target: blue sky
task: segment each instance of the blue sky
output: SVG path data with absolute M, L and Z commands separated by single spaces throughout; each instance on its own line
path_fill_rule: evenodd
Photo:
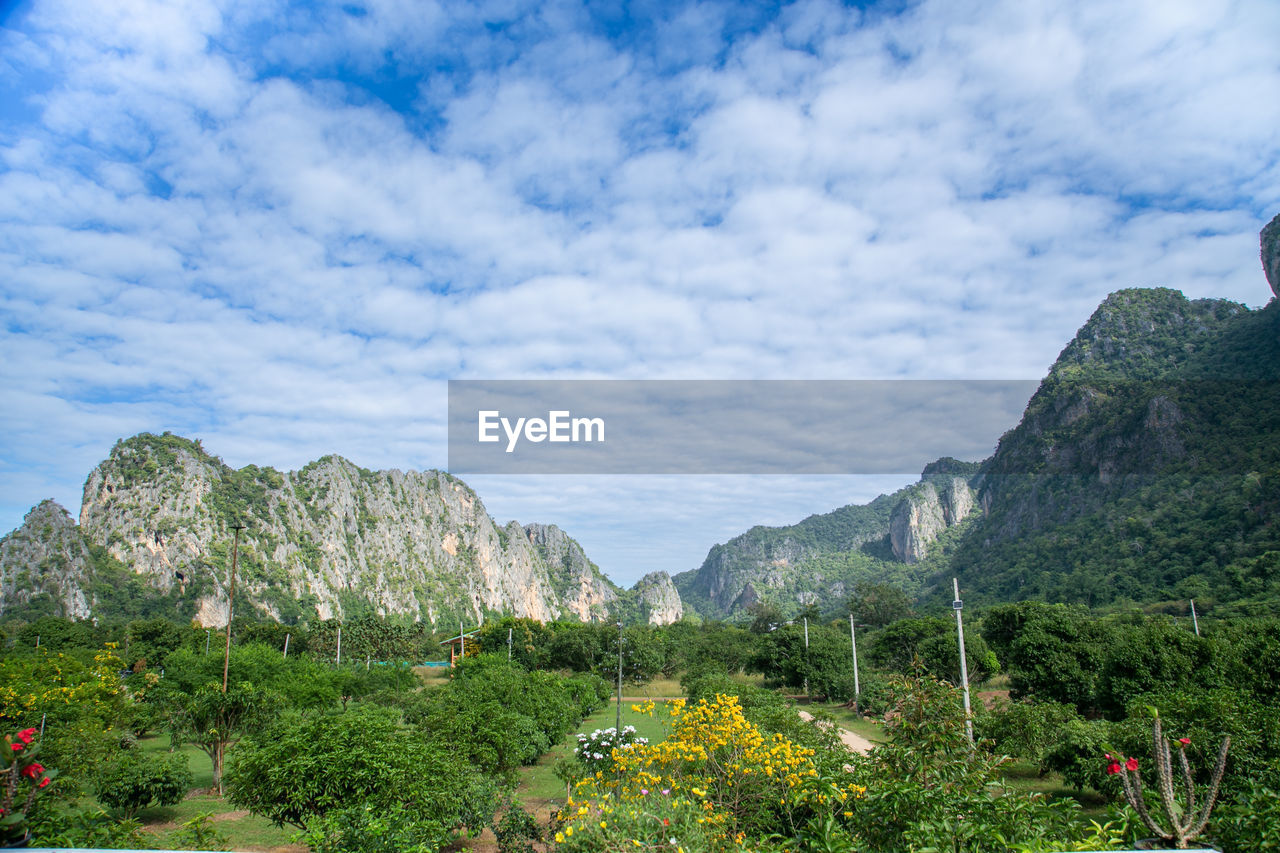
M 1257 230 L 1280 209 L 1280 6 L 1272 2 L 962 2 L 860 4 L 348 2 L 324 3 L 37 0 L 0 6 L 0 528 L 10 530 L 39 499 L 52 496 L 77 513 L 83 479 L 120 436 L 166 429 L 197 438 L 229 463 L 293 468 L 333 451 L 371 468 L 444 466 L 445 380 L 452 378 L 1038 378 L 1104 295 L 1120 287 L 1161 285 L 1261 306 L 1271 297 L 1257 262 Z M 784 523 L 901 485 L 909 478 L 469 478 L 496 518 L 560 523 L 614 579 L 628 584 L 648 570 L 695 568 L 710 546 L 756 523 Z

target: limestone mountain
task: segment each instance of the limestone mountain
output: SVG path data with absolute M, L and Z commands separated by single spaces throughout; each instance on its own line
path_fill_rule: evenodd
M 731 616 L 756 603 L 768 603 L 786 616 L 811 603 L 829 612 L 838 608 L 853 581 L 864 578 L 895 584 L 935 607 L 951 599 L 950 576 L 959 575 L 967 599 L 983 602 L 1032 598 L 1105 606 L 1122 601 L 1185 609 L 1186 599 L 1245 612 L 1280 612 L 1280 299 L 1256 310 L 1223 299 L 1188 299 L 1176 289 L 1126 289 L 1110 294 L 1062 351 L 1014 429 L 1002 437 L 994 455 L 980 463 L 931 465 L 917 484 L 862 506 L 847 507 L 782 528 L 756 528 L 710 551 L 701 568 L 674 578 L 686 603 L 709 617 Z M 1280 215 L 1260 233 L 1262 267 L 1273 292 L 1280 295 Z
M 787 527 L 756 527 L 726 543 L 713 546 L 699 569 L 675 575 L 674 582 L 684 602 L 708 618 L 728 618 L 761 603 L 776 607 L 785 617 L 810 604 L 828 610 L 839 606 L 857 581 L 886 579 L 917 592 L 961 530 L 972 523 L 976 494 L 970 481 L 978 472 L 978 465 L 945 458 L 926 467 L 918 483 L 864 505 L 853 505 L 810 517 Z
M 281 620 L 348 617 L 367 612 L 435 622 L 503 613 L 542 619 L 603 619 L 633 593 L 618 589 L 585 554 L 578 543 L 554 525 L 495 525 L 473 489 L 444 472 L 371 471 L 330 455 L 290 473 L 250 465 L 236 471 L 206 452 L 199 443 L 176 436 L 144 434 L 119 442 L 87 478 L 78 528 L 58 505 L 46 501 L 29 514 L 24 525 L 0 542 L 0 607 L 11 609 L 43 594 L 44 610 L 62 615 L 98 615 L 107 604 L 136 612 L 141 608 L 192 617 L 205 625 L 225 624 L 228 573 L 235 521 L 243 524 L 238 551 L 236 610 Z M 130 579 L 146 602 L 118 602 L 121 581 Z

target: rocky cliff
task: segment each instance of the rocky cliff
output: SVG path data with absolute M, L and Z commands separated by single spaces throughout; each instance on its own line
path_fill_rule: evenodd
M 42 598 L 49 612 L 81 619 L 90 616 L 91 608 L 81 581 L 92 572 L 93 561 L 87 545 L 67 511 L 53 500 L 44 500 L 25 516 L 23 525 L 0 541 L 0 614 L 6 606 L 31 604 Z
M 668 573 L 661 571 L 646 574 L 632 589 L 632 593 L 638 598 L 640 611 L 650 625 L 663 625 L 680 621 L 684 614 L 683 604 L 678 591 Z
M 204 625 L 226 624 L 228 571 L 236 523 L 243 526 L 238 545 L 236 607 L 251 606 L 263 616 L 288 621 L 309 617 L 332 618 L 371 612 L 434 622 L 501 612 L 540 619 L 605 619 L 619 592 L 572 538 L 553 525 L 495 525 L 477 495 L 464 483 L 443 472 L 371 471 L 332 455 L 290 473 L 252 466 L 235 470 L 204 451 L 200 444 L 175 435 L 142 435 L 120 442 L 86 480 L 78 530 L 57 505 L 41 504 L 18 531 L 3 540 L 4 604 L 23 601 L 22 580 L 38 567 L 64 602 L 62 612 L 83 616 L 91 610 L 91 546 L 145 580 L 149 588 Z
M 829 610 L 839 606 L 858 580 L 892 580 L 916 590 L 928 568 L 925 561 L 937 548 L 938 540 L 973 516 L 976 493 L 970 483 L 979 465 L 945 458 L 926 466 L 919 483 L 863 505 L 854 505 L 811 517 L 788 527 L 758 527 L 711 549 L 700 568 L 677 575 L 674 582 L 684 603 L 710 618 L 725 618 L 762 605 L 777 608 L 784 617 L 812 604 Z
M 1280 213 L 1260 232 L 1261 260 L 1265 276 L 1274 295 L 1280 295 Z

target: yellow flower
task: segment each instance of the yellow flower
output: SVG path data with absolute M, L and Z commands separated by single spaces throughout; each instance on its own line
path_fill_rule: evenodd
M 555 835 L 555 841 L 558 843 L 563 843 L 565 839 L 564 833 L 558 831 Z
M 573 832 L 573 826 L 569 826 L 565 828 L 564 833 L 566 837 L 572 836 Z
M 607 822 L 603 820 L 599 824 L 601 829 L 606 829 L 607 827 Z

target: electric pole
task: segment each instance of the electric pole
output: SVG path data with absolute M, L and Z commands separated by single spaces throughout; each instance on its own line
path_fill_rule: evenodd
M 231 644 L 231 640 L 235 578 L 238 550 L 238 542 L 240 531 L 246 526 L 238 522 L 230 526 L 234 529 L 233 552 L 230 571 L 228 603 L 228 614 L 226 630 L 226 642 L 224 658 L 224 671 L 222 687 L 222 692 L 226 694 L 228 686 L 229 664 L 229 656 Z
M 849 619 L 851 638 L 854 681 L 855 691 L 853 699 L 855 715 L 860 715 L 859 705 L 860 691 L 858 660 L 854 617 L 851 612 Z
M 615 731 L 615 742 L 621 734 L 621 715 L 622 693 L 623 661 L 623 625 L 620 621 L 616 623 L 618 630 L 618 664 L 617 687 L 617 701 Z
M 953 587 L 955 598 L 952 603 L 952 607 L 955 612 L 957 624 L 960 664 L 961 676 L 963 688 L 963 700 L 966 734 L 971 747 L 974 741 L 969 688 L 966 653 L 961 612 L 963 607 L 958 590 L 958 580 L 953 577 Z

